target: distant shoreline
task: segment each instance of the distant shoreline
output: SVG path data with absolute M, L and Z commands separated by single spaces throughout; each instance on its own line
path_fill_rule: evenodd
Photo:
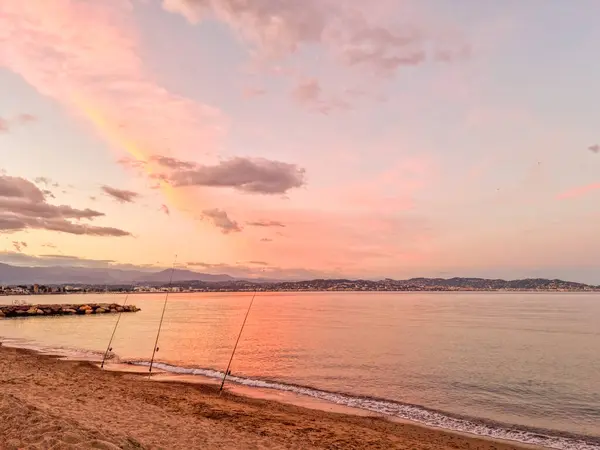
M 213 275 L 176 270 L 172 273 L 168 270 L 135 278 L 111 277 L 85 276 L 85 281 L 76 275 L 24 274 L 18 277 L 14 274 L 3 275 L 0 262 L 0 294 L 22 294 L 73 293 L 130 292 L 134 291 L 151 292 L 334 292 L 437 292 L 441 291 L 456 292 L 529 292 L 591 292 L 600 291 L 600 285 L 545 278 L 530 278 L 507 280 L 470 277 L 432 278 L 421 277 L 406 279 L 368 279 L 322 278 L 299 280 L 281 280 L 262 278 L 233 278 L 228 275 Z
M 600 288 L 580 289 L 469 289 L 465 288 L 461 289 L 413 289 L 381 290 L 321 289 L 291 289 L 287 290 L 279 289 L 225 289 L 203 290 L 191 290 L 174 288 L 161 290 L 158 287 L 157 290 L 140 291 L 136 290 L 126 291 L 82 291 L 60 292 L 35 293 L 0 293 L 0 297 L 7 297 L 24 296 L 28 297 L 66 295 L 94 295 L 103 294 L 107 295 L 164 294 L 168 292 L 182 294 L 223 293 L 295 293 L 320 293 L 333 292 L 372 293 L 376 292 L 387 293 L 433 293 L 485 292 L 496 293 L 600 293 Z

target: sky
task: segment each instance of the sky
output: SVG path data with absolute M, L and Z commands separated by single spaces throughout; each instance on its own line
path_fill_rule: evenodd
M 176 266 L 208 273 L 284 278 L 346 277 L 383 278 L 474 276 L 501 278 L 550 277 L 600 284 L 600 61 L 598 54 L 600 3 L 596 0 L 505 0 L 372 0 L 56 0 L 0 1 L 0 262 L 24 265 L 71 264 L 75 265 L 154 268 Z

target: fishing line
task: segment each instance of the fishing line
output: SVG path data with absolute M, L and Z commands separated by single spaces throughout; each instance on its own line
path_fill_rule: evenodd
M 152 369 L 155 356 L 156 352 L 159 350 L 158 345 L 159 338 L 166 308 L 168 299 L 172 284 L 173 276 L 177 259 L 177 254 L 175 257 L 171 272 L 170 278 L 164 303 L 158 329 L 152 356 L 150 363 L 149 370 L 149 378 L 151 375 Z
M 104 354 L 101 365 L 100 367 L 103 368 L 107 357 L 109 352 L 113 350 L 112 349 L 111 345 L 114 337 L 121 318 L 121 316 L 124 310 L 124 308 L 127 302 L 130 292 L 128 292 L 122 305 L 122 309 L 119 313 L 109 341 L 107 347 L 106 351 Z M 133 290 L 133 286 L 136 284 L 134 283 L 132 287 L 132 291 Z
M 224 375 L 219 391 L 219 395 L 221 395 L 226 379 L 227 375 L 229 374 L 229 370 L 232 363 L 233 358 L 242 334 L 245 324 L 249 314 L 257 292 L 257 287 L 255 290 L 248 308 L 243 322 L 237 339 L 230 358 L 227 368 L 225 371 Z

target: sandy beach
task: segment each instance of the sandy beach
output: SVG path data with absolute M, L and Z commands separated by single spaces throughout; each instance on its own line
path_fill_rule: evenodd
M 412 424 L 395 423 L 383 419 L 328 412 L 226 393 L 221 398 L 217 395 L 215 386 L 174 382 L 155 382 L 140 374 L 102 371 L 90 362 L 67 361 L 21 349 L 0 347 L 0 449 L 69 449 L 74 448 L 119 449 L 312 449 L 391 449 L 490 449 L 501 450 L 527 447 L 430 429 Z

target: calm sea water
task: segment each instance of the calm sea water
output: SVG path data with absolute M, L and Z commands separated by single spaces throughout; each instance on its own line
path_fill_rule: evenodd
M 600 294 L 558 293 L 258 293 L 232 365 L 233 381 L 245 384 L 288 390 L 432 425 L 567 449 L 600 449 Z M 225 369 L 250 299 L 250 294 L 178 294 L 170 295 L 157 355 L 160 367 L 174 372 L 216 376 Z M 104 352 L 117 316 L 111 314 L 102 316 L 13 319 L 0 321 L 0 336 L 12 342 L 55 348 Z M 123 315 L 112 346 L 119 359 L 145 364 L 150 358 L 165 295 L 131 295 L 128 301 L 142 308 L 142 312 Z M 123 302 L 124 296 L 108 295 L 26 297 L 40 303 Z M 4 297 L 0 302 L 10 303 L 15 297 Z

